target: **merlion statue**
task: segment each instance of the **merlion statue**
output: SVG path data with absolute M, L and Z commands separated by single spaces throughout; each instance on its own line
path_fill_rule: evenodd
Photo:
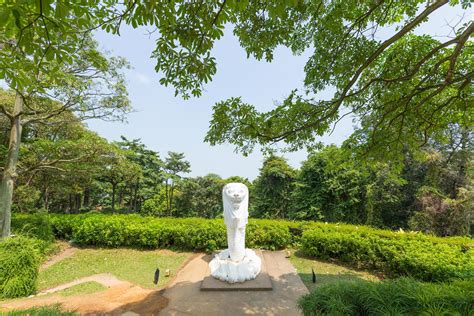
M 224 220 L 227 231 L 227 236 L 228 248 L 216 255 L 209 264 L 212 276 L 219 279 L 230 283 L 241 282 L 256 278 L 261 269 L 261 259 L 257 256 L 253 250 L 245 248 L 245 229 L 248 222 L 248 208 L 249 194 L 247 186 L 241 183 L 230 183 L 224 186 L 223 191 Z

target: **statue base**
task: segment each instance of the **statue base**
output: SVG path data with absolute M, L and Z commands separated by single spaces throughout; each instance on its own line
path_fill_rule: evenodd
M 245 249 L 245 256 L 241 261 L 235 262 L 230 259 L 229 250 L 227 249 L 216 254 L 209 264 L 210 272 L 213 277 L 222 281 L 225 281 L 229 283 L 236 283 L 245 281 L 255 279 L 261 270 L 261 259 L 252 249 Z

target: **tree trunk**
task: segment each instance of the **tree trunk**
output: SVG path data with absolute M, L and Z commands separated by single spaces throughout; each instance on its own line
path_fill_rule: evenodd
M 68 210 L 69 208 L 69 213 L 73 213 L 74 208 L 73 203 L 74 203 L 73 196 L 70 192 L 68 195 L 69 201 L 69 205 Z
M 137 202 L 139 187 L 139 183 L 137 179 L 137 183 L 136 181 L 134 190 L 133 205 L 133 211 L 137 212 L 137 208 L 138 200 Z
M 174 184 L 173 184 L 169 187 L 171 187 L 170 190 L 170 216 L 172 215 L 172 207 L 174 188 Z
M 466 172 L 470 154 L 468 147 L 469 141 L 469 128 L 463 127 L 461 131 L 461 143 L 460 158 L 457 178 L 454 184 L 453 193 L 453 198 L 456 199 L 457 197 L 459 188 L 464 186 L 466 183 Z
M 20 94 L 17 91 L 11 124 L 8 151 L 5 166 L 0 185 L 0 216 L 1 236 L 2 238 L 10 236 L 11 221 L 11 210 L 14 186 L 14 183 L 17 176 L 16 169 L 19 156 L 19 151 L 21 140 L 22 125 L 21 122 L 21 113 L 23 109 L 23 100 Z
M 76 211 L 79 211 L 82 207 L 82 195 L 80 193 L 76 193 L 75 198 L 75 207 Z
M 48 210 L 49 206 L 49 190 L 48 186 L 45 186 L 43 190 L 43 205 L 44 209 Z
M 165 195 L 166 203 L 167 213 L 169 217 L 170 215 L 169 198 L 168 189 L 168 179 L 166 179 L 165 182 Z
M 133 208 L 133 203 L 134 189 L 134 185 L 135 184 L 131 183 L 129 185 L 129 195 L 128 208 L 127 212 L 132 212 Z
M 116 188 L 117 184 L 116 183 L 112 183 L 112 199 L 111 204 L 112 210 L 115 210 L 115 202 Z
M 124 188 L 120 189 L 118 196 L 118 203 L 121 208 L 123 205 L 123 201 L 124 189 L 122 189 Z
M 83 202 L 84 207 L 89 207 L 90 205 L 90 194 L 91 189 L 87 187 L 87 188 L 84 189 L 84 193 Z

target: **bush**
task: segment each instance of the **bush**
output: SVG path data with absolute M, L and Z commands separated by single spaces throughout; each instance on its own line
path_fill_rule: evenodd
M 50 242 L 54 241 L 55 236 L 53 230 L 52 225 L 49 218 L 47 214 L 22 215 L 18 214 L 12 218 L 13 233 L 40 239 L 45 241 Z
M 474 284 L 467 281 L 458 281 L 450 283 L 424 283 L 405 278 L 377 283 L 365 281 L 342 281 L 321 286 L 309 294 L 302 297 L 299 301 L 299 307 L 305 315 L 467 315 L 474 315 Z
M 462 245 L 446 243 L 441 243 L 437 240 L 433 241 L 420 234 L 419 240 L 411 236 L 387 236 L 371 234 L 361 231 L 325 231 L 321 229 L 310 229 L 303 233 L 301 241 L 301 249 L 305 255 L 326 259 L 334 258 L 360 266 L 385 270 L 391 276 L 411 276 L 418 279 L 428 281 L 444 281 L 451 278 L 474 278 L 474 262 L 472 258 L 474 250 L 467 245 Z
M 38 272 L 40 262 L 38 250 L 42 246 L 38 246 L 43 242 L 37 240 L 24 237 L 16 237 L 0 241 L 0 298 L 11 298 L 31 295 L 36 292 Z
M 442 238 L 414 232 L 394 231 L 375 229 L 370 227 L 341 224 L 331 224 L 316 222 L 296 222 L 277 220 L 250 219 L 247 228 L 246 245 L 253 248 L 280 249 L 291 246 L 298 247 L 307 255 L 323 258 L 334 258 L 357 265 L 384 270 L 391 276 L 411 276 L 420 280 L 443 281 L 449 278 L 473 278 L 474 270 L 472 259 L 474 249 L 472 239 L 467 237 L 456 237 Z M 73 215 L 49 215 L 49 221 L 57 238 L 73 239 L 77 244 L 113 247 L 170 248 L 211 251 L 226 247 L 226 230 L 223 219 L 184 218 L 167 218 L 145 217 L 134 214 L 121 215 L 117 214 L 111 215 L 96 213 Z M 28 221 L 29 216 L 22 216 L 23 223 Z

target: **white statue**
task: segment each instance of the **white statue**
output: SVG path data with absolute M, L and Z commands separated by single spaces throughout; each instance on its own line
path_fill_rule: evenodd
M 248 222 L 248 204 L 249 196 L 248 189 L 243 183 L 230 183 L 224 186 L 223 191 L 224 220 L 227 230 L 228 249 L 221 252 L 214 257 L 209 264 L 212 276 L 219 279 L 230 283 L 241 282 L 256 278 L 261 269 L 261 259 L 257 256 L 253 250 L 245 248 L 245 229 Z

